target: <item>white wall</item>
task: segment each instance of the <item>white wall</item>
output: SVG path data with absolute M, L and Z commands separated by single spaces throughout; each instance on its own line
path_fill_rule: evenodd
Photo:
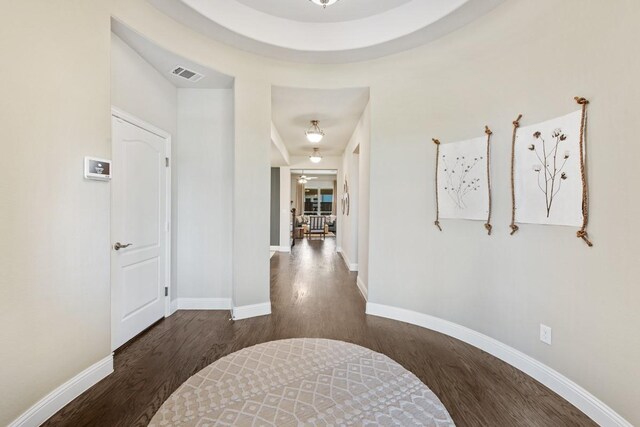
M 231 298 L 232 268 L 231 250 L 232 244 L 233 158 L 233 89 L 178 89 L 178 142 L 174 147 L 179 162 L 175 179 L 178 193 L 177 219 L 174 223 L 177 236 L 176 246 L 178 251 L 176 268 L 179 298 Z
M 169 133 L 175 138 L 177 133 L 177 88 L 163 76 L 134 50 L 115 34 L 111 32 L 111 103 L 115 106 Z
M 282 157 L 283 162 L 287 165 L 290 163 L 290 155 L 275 125 L 271 121 L 271 129 L 270 133 L 272 142 Z M 270 166 L 281 166 L 279 165 L 272 165 Z
M 110 47 L 109 2 L 61 2 L 33 1 L 4 3 L 0 19 L 0 62 L 0 127 L 2 131 L 0 165 L 0 323 L 0 425 L 7 425 L 41 398 L 77 374 L 110 354 L 110 294 L 109 271 L 110 247 L 110 183 L 83 179 L 83 159 L 86 155 L 111 158 L 110 131 L 109 54 Z
M 359 161 L 358 166 L 359 180 L 358 197 L 359 195 L 358 224 L 358 285 L 364 288 L 363 291 L 367 295 L 368 285 L 369 263 L 369 241 L 370 193 L 370 150 L 371 134 L 370 129 L 371 125 L 370 120 L 371 115 L 370 108 L 369 103 L 363 113 L 351 142 L 359 144 Z M 395 230 L 400 230 L 402 226 L 400 220 L 395 225 Z M 393 229 L 394 225 L 389 228 Z
M 568 1 L 508 1 L 475 23 L 416 51 L 398 56 L 375 71 L 381 74 L 403 70 L 391 83 L 379 79 L 372 87 L 371 198 L 369 296 L 371 302 L 400 307 L 442 318 L 480 332 L 521 351 L 564 374 L 613 407 L 634 424 L 640 424 L 640 388 L 636 385 L 640 374 L 640 321 L 639 250 L 640 232 L 633 225 L 640 214 L 640 202 L 629 186 L 640 182 L 640 169 L 636 164 L 640 156 L 635 115 L 639 94 L 640 57 L 628 53 L 629 42 L 640 38 L 640 28 L 635 23 L 640 15 L 640 2 L 620 1 L 615 3 Z M 596 246 L 588 248 L 571 227 L 523 225 L 517 235 L 510 237 L 510 143 L 513 119 L 523 112 L 522 125 L 540 122 L 579 109 L 572 97 L 584 96 L 590 99 L 588 162 L 590 182 L 590 234 Z M 482 135 L 485 123 L 493 129 L 493 154 L 494 234 L 489 238 L 481 223 L 472 221 L 443 221 L 443 233 L 432 226 L 435 213 L 433 136 L 446 143 Z M 540 322 L 553 327 L 553 346 L 544 345 L 538 338 Z
M 348 186 L 349 202 L 349 211 L 342 212 L 342 207 L 339 208 L 338 215 L 341 219 L 342 226 L 339 235 L 341 254 L 351 271 L 357 271 L 358 267 L 358 223 L 359 201 L 359 155 L 355 152 L 358 145 L 355 132 L 345 150 L 343 157 L 343 162 L 340 175 L 341 179 L 338 183 L 339 188 L 342 196 L 344 196 L 344 185 L 346 181 Z
M 177 229 L 176 225 L 179 217 L 177 206 L 179 199 L 177 188 L 177 175 L 179 171 L 178 161 L 179 157 L 176 148 L 179 143 L 177 136 L 177 89 L 134 50 L 115 34 L 111 32 L 111 101 L 112 105 L 172 135 L 172 221 L 174 226 L 172 230 L 171 282 L 170 293 L 171 300 L 175 300 L 178 296 L 177 263 L 178 258 L 177 235 Z
M 234 151 L 233 208 L 233 237 L 232 254 L 233 276 L 233 307 L 260 305 L 263 314 L 270 313 L 269 263 L 270 205 L 270 167 L 269 160 L 271 121 L 271 86 L 258 78 L 237 78 L 235 82 L 234 119 L 235 134 Z
M 338 181 L 338 188 L 342 189 L 346 178 L 349 186 L 350 212 L 348 216 L 338 211 L 342 221 L 344 231 L 339 237 L 342 254 L 349 267 L 358 271 L 358 280 L 363 292 L 367 293 L 368 276 L 369 236 L 369 189 L 370 123 L 370 107 L 368 103 L 349 141 L 342 157 L 342 181 Z

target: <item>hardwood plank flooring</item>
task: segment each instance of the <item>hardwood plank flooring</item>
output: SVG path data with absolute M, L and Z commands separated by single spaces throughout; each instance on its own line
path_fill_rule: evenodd
M 298 241 L 291 255 L 279 253 L 271 258 L 271 287 L 272 315 L 238 321 L 229 321 L 229 313 L 221 311 L 179 311 L 155 325 L 115 353 L 115 372 L 80 396 L 52 417 L 45 426 L 146 426 L 163 401 L 189 377 L 219 358 L 245 347 L 272 340 L 301 337 L 315 337 L 335 339 L 355 343 L 388 355 L 418 376 L 442 401 L 458 426 L 596 426 L 589 418 L 549 389 L 507 364 L 484 352 L 450 337 L 409 324 L 365 315 L 365 303 L 356 286 L 356 274 L 348 271 L 339 255 L 335 253 L 335 239 Z

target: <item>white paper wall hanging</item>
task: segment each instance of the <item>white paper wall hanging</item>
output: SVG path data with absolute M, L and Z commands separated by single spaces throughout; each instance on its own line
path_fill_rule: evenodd
M 592 247 L 586 232 L 588 220 L 588 194 L 584 158 L 587 99 L 575 98 L 582 108 L 572 113 L 530 126 L 520 127 L 521 114 L 515 122 L 512 143 L 512 218 L 511 229 L 513 234 L 519 229 L 516 223 L 572 226 L 581 227 L 576 235 Z
M 490 140 L 492 132 L 485 126 L 485 137 L 480 137 L 458 142 L 443 144 L 437 139 L 432 139 L 436 146 L 436 175 L 435 179 L 436 195 L 436 216 L 435 225 L 442 231 L 440 219 L 455 219 L 484 220 L 486 229 L 491 235 L 491 193 L 490 170 Z

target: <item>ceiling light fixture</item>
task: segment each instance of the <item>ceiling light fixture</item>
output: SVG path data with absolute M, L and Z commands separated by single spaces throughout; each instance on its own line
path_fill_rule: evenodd
M 323 8 L 327 8 L 326 7 L 336 3 L 339 0 L 309 0 L 316 4 L 322 6 Z
M 318 143 L 322 140 L 324 136 L 324 132 L 320 129 L 318 120 L 311 120 L 311 126 L 305 133 L 307 138 L 309 142 L 314 143 Z
M 298 183 L 302 184 L 306 184 L 307 183 L 311 180 L 317 179 L 317 177 L 309 177 L 305 175 L 305 171 L 303 169 L 302 174 L 298 179 Z
M 313 163 L 318 163 L 322 160 L 322 156 L 319 151 L 319 148 L 315 148 L 314 147 L 313 152 L 309 157 L 310 161 Z

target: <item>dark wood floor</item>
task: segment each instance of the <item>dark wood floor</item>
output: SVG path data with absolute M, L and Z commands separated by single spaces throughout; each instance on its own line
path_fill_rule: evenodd
M 450 337 L 412 325 L 372 316 L 365 315 L 365 302 L 355 286 L 356 274 L 349 272 L 335 250 L 334 239 L 303 241 L 296 244 L 292 254 L 276 254 L 271 260 L 271 285 L 272 315 L 238 321 L 229 321 L 229 312 L 195 311 L 180 311 L 150 328 L 115 354 L 115 372 L 69 404 L 49 420 L 45 426 L 145 426 L 165 399 L 186 379 L 217 359 L 245 347 L 271 340 L 300 337 L 322 337 L 355 343 L 388 355 L 415 374 L 434 391 L 447 408 L 458 426 L 591 426 L 595 424 L 573 406 L 548 389 L 524 374 L 490 355 Z

